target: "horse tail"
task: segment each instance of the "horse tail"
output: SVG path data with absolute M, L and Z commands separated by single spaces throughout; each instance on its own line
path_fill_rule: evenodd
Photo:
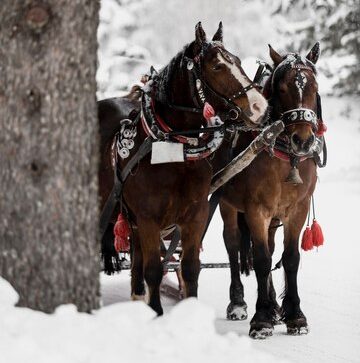
M 238 225 L 240 232 L 240 258 L 241 274 L 245 273 L 247 277 L 253 268 L 253 258 L 251 244 L 251 237 L 249 228 L 245 219 L 244 213 L 238 212 L 237 219 Z
M 121 265 L 119 255 L 116 251 L 114 245 L 114 234 L 113 232 L 114 224 L 110 223 L 102 239 L 101 244 L 101 256 L 103 263 L 103 270 L 107 275 L 111 275 L 117 272 L 121 271 Z

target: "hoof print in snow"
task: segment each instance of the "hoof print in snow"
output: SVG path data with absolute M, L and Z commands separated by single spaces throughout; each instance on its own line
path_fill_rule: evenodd
M 227 308 L 226 315 L 227 319 L 230 320 L 238 321 L 239 320 L 246 320 L 248 316 L 247 311 L 247 306 L 246 304 L 242 305 L 236 305 L 232 303 L 230 303 Z

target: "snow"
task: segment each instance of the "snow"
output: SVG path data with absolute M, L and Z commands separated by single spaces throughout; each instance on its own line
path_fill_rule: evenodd
M 215 362 L 236 360 L 240 356 L 247 362 L 272 362 L 271 356 L 267 353 L 257 351 L 247 337 L 238 337 L 234 332 L 221 336 L 216 332 L 214 323 L 215 317 L 214 309 L 195 299 L 187 299 L 176 305 L 166 317 L 155 319 L 155 313 L 142 302 L 128 302 L 113 304 L 91 314 L 78 313 L 73 305 L 65 305 L 57 308 L 55 314 L 49 315 L 24 308 L 17 308 L 13 306 L 17 299 L 17 295 L 8 283 L 0 277 L 0 320 L 1 324 L 0 337 L 1 362 L 74 363 L 112 361 L 119 359 L 125 362 L 175 362 Z

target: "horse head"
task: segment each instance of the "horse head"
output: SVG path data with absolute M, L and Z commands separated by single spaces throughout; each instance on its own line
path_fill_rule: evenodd
M 221 22 L 211 41 L 208 40 L 200 22 L 196 25 L 195 32 L 195 40 L 187 47 L 184 58 L 187 62 L 187 69 L 194 73 L 196 81 L 196 87 L 203 104 L 205 101 L 211 104 L 217 113 L 224 115 L 224 121 L 229 120 L 243 122 L 249 127 L 256 127 L 260 125 L 267 116 L 267 101 L 259 91 L 256 86 L 248 77 L 242 68 L 240 59 L 231 53 L 224 47 L 223 40 L 223 28 Z
M 289 53 L 284 56 L 282 56 L 269 45 L 270 52 L 270 56 L 274 63 L 274 69 L 264 88 L 264 93 L 267 98 L 272 108 L 272 119 L 282 119 L 285 125 L 285 131 L 289 144 L 290 152 L 296 156 L 303 156 L 308 154 L 311 150 L 316 140 L 316 136 L 319 131 L 320 115 L 319 116 L 320 99 L 318 92 L 318 84 L 316 78 L 316 72 L 315 65 L 319 57 L 320 49 L 318 41 L 309 52 L 305 58 L 296 53 Z

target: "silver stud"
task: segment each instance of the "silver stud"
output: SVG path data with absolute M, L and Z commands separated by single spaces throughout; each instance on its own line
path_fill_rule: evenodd
M 128 149 L 126 148 L 121 148 L 119 152 L 120 157 L 123 159 L 125 159 L 125 158 L 129 157 L 130 153 Z
M 131 139 L 129 139 L 128 142 L 127 148 L 130 149 L 132 149 L 133 148 L 135 144 L 133 140 Z
M 132 132 L 128 129 L 125 129 L 123 132 L 123 136 L 126 138 L 130 138 L 132 136 Z
M 297 116 L 297 112 L 295 111 L 291 113 L 290 118 L 292 121 L 296 120 Z

